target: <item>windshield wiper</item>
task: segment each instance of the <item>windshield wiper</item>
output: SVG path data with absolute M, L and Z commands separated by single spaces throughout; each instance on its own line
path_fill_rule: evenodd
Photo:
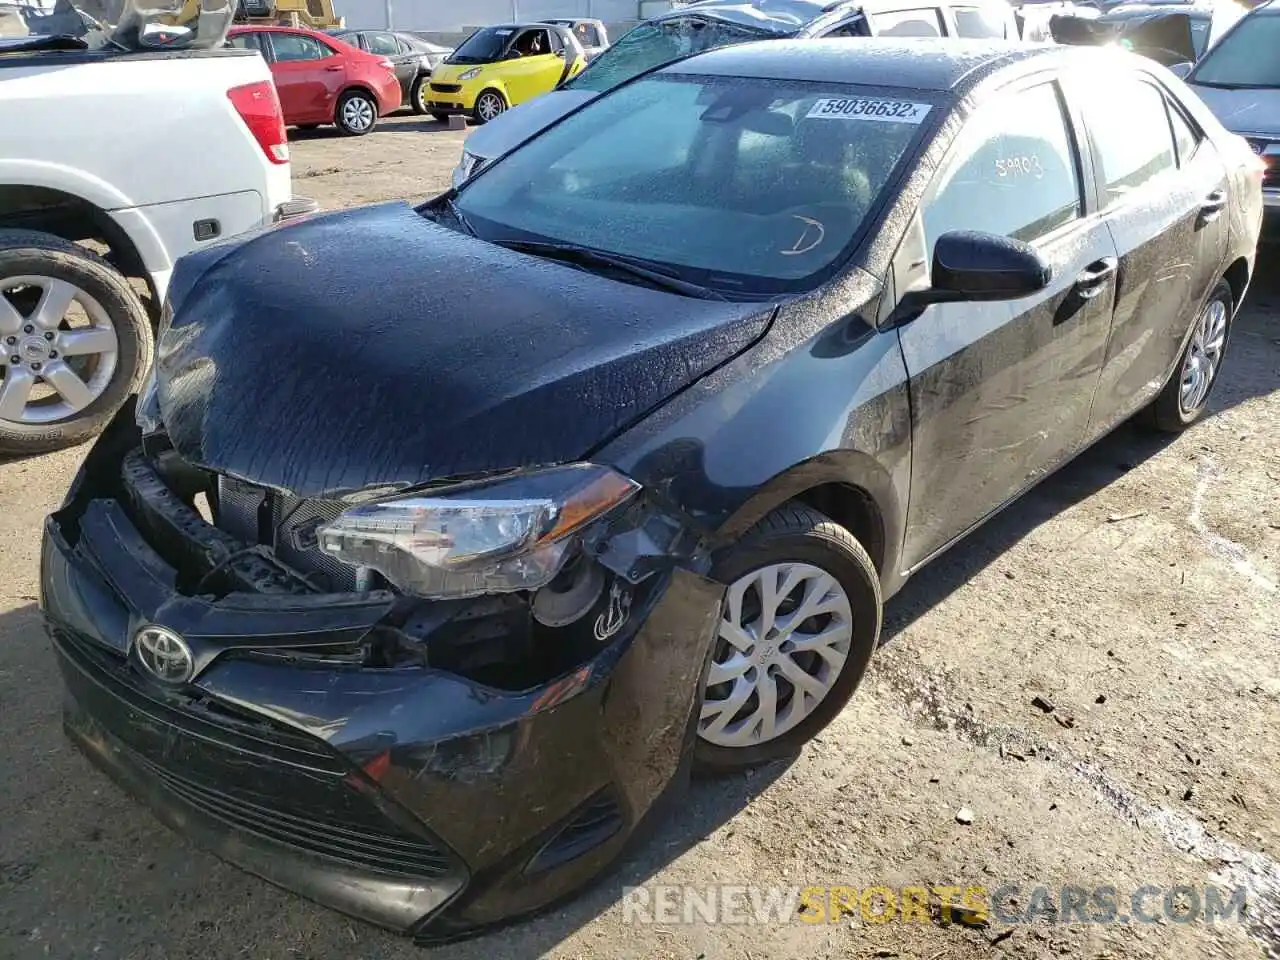
M 728 300 L 724 295 L 710 288 L 684 280 L 672 274 L 618 255 L 575 244 L 555 242 L 512 240 L 492 241 L 505 248 L 548 259 L 560 261 L 586 267 L 602 267 L 612 269 L 647 282 L 656 287 L 701 299 Z

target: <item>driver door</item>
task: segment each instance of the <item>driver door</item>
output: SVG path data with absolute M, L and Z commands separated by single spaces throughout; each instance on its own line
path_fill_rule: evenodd
M 526 101 L 551 90 L 558 84 L 565 69 L 564 52 L 562 48 L 558 57 L 552 48 L 551 31 L 545 28 L 537 27 L 524 30 L 515 39 L 509 49 L 508 60 L 502 65 L 501 74 L 512 106 Z
M 1045 290 L 1014 301 L 934 304 L 898 330 L 910 381 L 914 453 L 904 561 L 912 569 L 1072 456 L 1083 443 L 1104 356 L 1114 306 L 1117 251 L 1106 225 L 1096 213 L 1085 160 L 1056 82 L 1040 80 L 983 104 L 965 124 L 923 200 L 918 219 L 894 262 L 896 293 L 927 286 L 933 243 L 945 232 L 974 229 L 1031 243 L 1052 267 L 1052 278 Z

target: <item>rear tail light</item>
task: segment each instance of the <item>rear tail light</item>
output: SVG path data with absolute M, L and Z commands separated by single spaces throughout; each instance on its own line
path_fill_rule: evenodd
M 230 88 L 227 94 L 233 106 L 260 146 L 270 162 L 277 164 L 288 164 L 290 157 L 282 110 L 274 85 L 267 80 Z

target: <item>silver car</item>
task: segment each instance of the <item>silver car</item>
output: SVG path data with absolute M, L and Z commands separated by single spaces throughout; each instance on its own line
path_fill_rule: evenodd
M 1188 73 L 1185 79 L 1228 129 L 1246 138 L 1256 153 L 1268 164 L 1263 184 L 1269 231 L 1274 234 L 1280 225 L 1280 6 L 1272 0 L 1239 20 Z

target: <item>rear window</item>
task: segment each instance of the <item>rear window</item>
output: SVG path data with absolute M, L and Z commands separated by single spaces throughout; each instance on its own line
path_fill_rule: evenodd
M 1006 30 L 1007 18 L 991 8 L 963 7 L 953 7 L 952 10 L 956 25 L 956 35 L 961 38 L 1006 38 Z

